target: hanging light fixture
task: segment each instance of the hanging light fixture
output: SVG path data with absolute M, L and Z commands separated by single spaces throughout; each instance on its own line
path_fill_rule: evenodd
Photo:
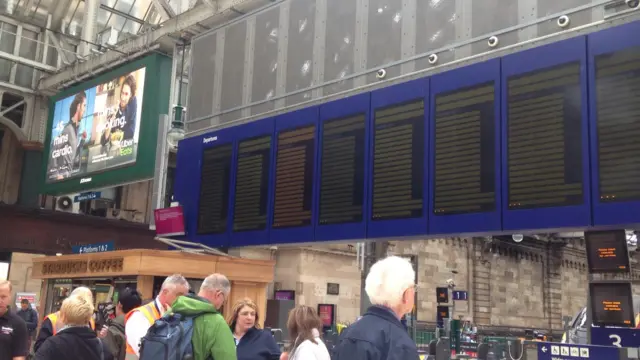
M 180 140 L 184 139 L 185 135 L 183 118 L 183 114 L 185 110 L 181 103 L 182 97 L 182 91 L 184 71 L 184 61 L 186 49 L 186 44 L 183 40 L 182 51 L 182 60 L 180 66 L 180 80 L 178 86 L 178 95 L 177 104 L 173 108 L 173 119 L 171 124 L 171 128 L 167 134 L 167 142 L 170 147 L 176 149 Z

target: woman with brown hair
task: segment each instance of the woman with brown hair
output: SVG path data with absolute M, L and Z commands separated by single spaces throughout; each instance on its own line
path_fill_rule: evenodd
M 287 326 L 292 343 L 290 351 L 282 355 L 280 360 L 330 360 L 330 355 L 324 343 L 321 339 L 319 329 L 322 329 L 322 322 L 313 308 L 301 304 L 290 311 Z
M 246 298 L 239 301 L 234 305 L 231 315 L 227 320 L 231 330 L 235 339 L 237 355 L 237 360 L 275 360 L 279 359 L 281 352 L 271 333 L 260 329 L 258 308 L 252 300 Z

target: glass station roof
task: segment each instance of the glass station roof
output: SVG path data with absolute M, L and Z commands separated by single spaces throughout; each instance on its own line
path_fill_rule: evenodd
M 197 4 L 198 0 L 100 0 L 100 6 L 97 16 L 97 25 L 96 34 L 112 29 L 119 33 L 135 35 L 191 8 Z M 77 37 L 81 36 L 85 5 L 85 0 L 0 0 L 0 14 L 4 14 L 21 21 L 42 27 L 46 27 L 48 14 L 52 15 L 50 29 L 72 36 Z

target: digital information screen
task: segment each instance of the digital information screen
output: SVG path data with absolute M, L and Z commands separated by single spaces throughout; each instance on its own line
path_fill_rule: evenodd
M 592 321 L 594 325 L 601 326 L 635 327 L 635 322 L 633 308 L 631 283 L 620 282 L 622 283 L 591 283 L 590 288 L 592 315 Z
M 510 209 L 534 208 L 556 206 L 576 205 L 583 203 L 582 166 L 582 125 L 580 76 L 580 62 L 575 62 L 520 75 L 509 77 L 508 82 L 508 203 Z
M 268 190 L 270 162 L 271 136 L 263 136 L 257 138 L 240 141 L 238 147 L 238 160 L 235 190 L 234 215 L 234 221 L 233 230 L 238 232 L 245 231 L 265 230 L 267 223 Z
M 445 319 L 447 319 L 450 317 L 449 312 L 449 307 L 447 306 L 437 306 L 437 327 L 440 328 L 444 328 L 445 323 Z
M 373 168 L 373 181 L 372 220 L 385 220 L 421 217 L 423 208 L 424 150 L 424 100 L 420 100 L 375 111 L 375 120 Z
M 209 148 L 203 151 L 198 219 L 197 234 L 217 234 L 224 233 L 227 228 L 230 182 L 230 176 L 232 157 L 232 144 L 226 144 Z
M 626 273 L 630 271 L 630 263 L 627 245 L 626 234 L 624 230 L 615 230 L 611 231 L 593 231 L 585 232 L 585 237 L 587 257 L 590 273 L 618 272 L 622 272 Z
M 598 145 L 600 202 L 607 202 L 640 200 L 640 141 L 640 91 L 640 48 L 636 47 L 628 50 L 599 56 L 595 60 L 596 73 L 595 78 L 596 94 Z
M 279 228 L 296 227 L 310 225 L 311 221 L 314 169 L 314 152 L 316 125 L 311 125 L 300 128 L 279 133 L 276 160 L 276 172 L 273 228 Z
M 435 153 L 431 156 L 435 157 L 434 211 L 435 215 L 454 214 L 491 211 L 496 208 L 495 190 L 495 89 L 493 83 L 484 84 L 437 95 L 435 99 Z
M 321 176 L 319 225 L 355 222 L 359 222 L 363 220 L 365 148 L 365 114 L 346 118 L 327 121 L 323 123 Z
M 449 301 L 449 291 L 447 287 L 437 287 L 436 290 L 437 299 L 437 303 L 448 303 Z

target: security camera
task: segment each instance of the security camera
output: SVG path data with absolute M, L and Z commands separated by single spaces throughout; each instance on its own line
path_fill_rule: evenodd
M 513 234 L 512 236 L 512 240 L 517 243 L 519 243 L 523 241 L 524 237 L 522 234 Z
M 497 36 L 491 36 L 488 40 L 488 46 L 492 48 L 496 47 L 499 43 L 499 40 Z
M 432 54 L 428 56 L 428 59 L 429 63 L 433 65 L 434 64 L 438 61 L 438 57 L 437 54 Z
M 569 18 L 567 15 L 561 15 L 557 20 L 557 25 L 562 28 L 563 28 L 567 27 L 570 23 L 570 19 Z
M 639 7 L 640 5 L 640 0 L 625 0 L 626 3 L 628 7 L 634 9 Z
M 376 77 L 379 79 L 384 79 L 386 76 L 386 70 L 384 69 L 379 69 L 376 74 Z
M 448 279 L 447 278 L 446 283 L 449 288 L 453 288 L 455 287 L 455 283 L 453 279 Z

